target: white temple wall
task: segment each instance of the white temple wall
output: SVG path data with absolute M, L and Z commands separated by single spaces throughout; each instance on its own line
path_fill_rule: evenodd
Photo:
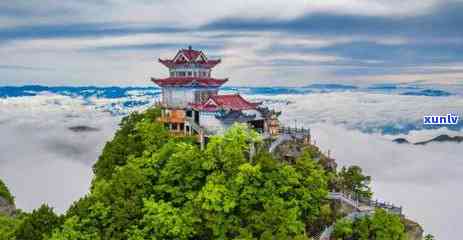
M 169 107 L 178 107 L 182 108 L 186 107 L 189 103 L 194 102 L 194 95 L 195 89 L 191 88 L 164 88 L 163 91 L 163 102 Z
M 207 100 L 208 96 L 218 93 L 218 88 L 196 88 L 174 87 L 164 87 L 162 93 L 162 101 L 169 107 L 183 108 L 187 107 L 188 103 L 196 103 L 201 102 Z
M 171 78 L 172 77 L 199 77 L 206 78 L 211 76 L 211 71 L 210 69 L 202 68 L 172 68 L 169 70 Z

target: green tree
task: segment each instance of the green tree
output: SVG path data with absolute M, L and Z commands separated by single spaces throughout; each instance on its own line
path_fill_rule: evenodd
M 52 236 L 48 239 L 51 240 L 97 240 L 101 239 L 97 233 L 97 232 L 93 231 L 93 232 L 89 231 L 89 229 L 83 229 L 83 225 L 76 216 L 72 216 L 72 217 L 66 219 L 64 223 L 60 228 L 56 228 L 53 232 Z
M 406 236 L 405 227 L 401 220 L 400 216 L 386 211 L 382 209 L 376 209 L 374 214 L 371 216 L 366 216 L 352 220 L 344 218 L 336 222 L 334 229 L 333 236 L 339 239 L 348 240 L 352 239 L 359 240 L 405 240 Z
M 162 202 L 158 202 L 151 200 L 145 200 L 144 214 L 140 224 L 144 228 L 137 227 L 132 230 L 129 239 L 145 239 L 150 236 L 153 239 L 189 239 L 195 235 L 195 231 L 194 224 L 198 219 L 194 217 L 193 209 L 185 207 L 181 208 L 174 207 L 171 203 Z
M 212 136 L 206 148 L 207 166 L 210 170 L 222 170 L 225 174 L 230 175 L 234 174 L 238 169 L 239 165 L 249 161 L 250 144 L 260 142 L 261 140 L 257 132 L 248 129 L 246 125 L 242 124 L 236 124 L 231 128 L 222 136 Z
M 354 221 L 353 226 L 354 231 L 353 234 L 353 238 L 359 240 L 370 240 L 373 233 L 371 233 L 372 226 L 371 219 L 368 217 L 363 217 L 365 218 L 356 219 L 358 220 Z
M 301 157 L 290 163 L 276 159 L 259 146 L 262 142 L 258 134 L 244 125 L 237 124 L 231 128 L 222 136 L 215 136 L 211 138 L 205 150 L 200 150 L 198 145 L 189 138 L 171 136 L 155 119 L 156 114 L 139 113 L 124 119 L 116 136 L 105 148 L 101 157 L 95 165 L 95 177 L 89 194 L 73 204 L 66 214 L 65 224 L 53 232 L 52 239 L 229 239 L 307 239 L 306 229 L 317 221 L 327 209 L 321 207 L 327 196 L 327 174 L 321 165 L 313 159 L 309 152 L 302 153 Z M 251 159 L 251 144 L 257 145 L 255 149 L 262 149 Z
M 21 218 L 17 217 L 12 217 L 1 214 L 0 215 L 0 240 L 14 240 L 15 238 L 15 232 L 16 228 L 20 225 L 21 221 Z
M 402 240 L 406 239 L 405 227 L 398 215 L 386 211 L 378 208 L 372 216 L 366 216 L 352 220 L 344 218 L 336 222 L 333 234 L 336 238 L 345 240 L 349 239 L 362 240 L 368 240 L 372 239 L 377 240 Z
M 433 235 L 429 234 L 427 234 L 424 238 L 424 240 L 435 240 L 435 237 Z
M 160 116 L 160 109 L 156 108 L 152 108 L 143 113 L 134 112 L 123 118 L 120 124 L 120 128 L 116 133 L 113 139 L 106 144 L 101 155 L 93 168 L 96 178 L 110 179 L 116 167 L 125 165 L 130 157 L 136 156 L 134 157 L 140 156 L 149 144 L 155 141 L 149 136 L 162 138 L 166 132 L 160 124 L 155 124 L 149 125 L 148 122 L 154 123 L 156 119 Z M 142 122 L 144 120 L 144 126 L 136 126 Z M 149 135 L 147 134 L 149 130 L 154 131 Z M 150 146 L 151 149 L 158 146 Z
M 370 229 L 372 234 L 371 235 L 374 239 L 379 240 L 402 240 L 406 239 L 405 227 L 398 215 L 391 213 L 389 213 L 382 209 L 376 209 L 371 219 L 371 225 Z
M 62 219 L 54 213 L 53 209 L 43 203 L 40 208 L 33 210 L 32 214 L 27 214 L 23 220 L 16 229 L 14 234 L 18 240 L 38 240 L 45 239 L 51 235 L 52 231 L 55 227 L 59 227 L 62 223 Z
M 338 184 L 341 188 L 341 190 L 349 192 L 360 198 L 370 199 L 372 195 L 371 189 L 369 185 L 371 181 L 371 177 L 367 176 L 362 173 L 362 169 L 358 166 L 351 166 L 347 168 L 343 166 L 338 175 L 340 179 Z
M 353 227 L 353 223 L 350 219 L 344 218 L 336 222 L 332 235 L 337 239 L 351 239 L 353 235 L 354 232 Z
M 258 237 L 273 237 L 279 239 L 290 239 L 305 236 L 305 224 L 318 217 L 322 200 L 327 195 L 326 175 L 323 169 L 306 153 L 296 160 L 294 165 L 289 165 L 281 162 L 276 165 L 275 160 L 265 154 L 258 155 L 255 163 L 249 162 L 243 153 L 249 146 L 248 142 L 252 140 L 252 134 L 247 141 L 242 136 L 246 135 L 246 131 L 238 126 L 223 137 L 217 137 L 216 142 L 208 146 L 207 152 L 217 153 L 210 157 L 211 164 L 216 171 L 208 177 L 208 181 L 196 200 L 197 205 L 206 221 L 205 225 L 215 238 L 225 238 L 229 236 L 237 236 L 244 238 L 251 236 Z M 235 164 L 223 163 L 221 158 L 217 158 L 225 152 L 231 152 Z M 232 147 L 239 150 L 233 153 Z M 231 156 L 225 154 L 224 158 Z M 235 138 L 233 135 L 240 136 Z
M 44 205 L 30 213 L 13 218 L 0 216 L 0 235 L 0 240 L 23 239 L 82 240 L 97 239 L 129 239 L 133 240 L 152 239 L 286 239 L 298 240 L 308 239 L 309 233 L 333 221 L 336 214 L 327 203 L 328 184 L 341 184 L 344 189 L 365 197 L 371 197 L 369 185 L 370 177 L 363 175 L 360 167 L 343 168 L 337 176 L 333 169 L 323 167 L 318 160 L 321 153 L 315 148 L 306 148 L 300 157 L 290 162 L 277 159 L 266 151 L 260 136 L 245 125 L 236 124 L 223 135 L 211 137 L 205 150 L 201 150 L 193 138 L 173 136 L 156 120 L 160 115 L 160 110 L 155 108 L 142 113 L 134 113 L 124 118 L 113 140 L 107 143 L 100 158 L 94 166 L 95 175 L 90 192 L 72 205 L 61 220 L 52 209 Z M 378 209 L 373 216 L 352 221 L 339 220 L 335 228 L 335 235 L 344 239 L 404 240 L 404 227 L 399 217 Z M 254 149 L 258 150 L 255 155 L 251 155 Z

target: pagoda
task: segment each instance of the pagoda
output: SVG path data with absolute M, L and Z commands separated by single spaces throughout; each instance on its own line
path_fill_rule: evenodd
M 219 95 L 219 88 L 229 80 L 227 78 L 221 79 L 211 77 L 212 69 L 220 63 L 221 59 L 208 59 L 205 53 L 198 50 L 194 50 L 191 46 L 186 49 L 180 49 L 172 59 L 159 59 L 159 62 L 169 69 L 169 77 L 161 79 L 155 78 L 150 79 L 162 89 L 162 95 L 160 105 L 162 110 L 162 114 L 159 120 L 174 133 L 190 135 L 198 135 L 202 148 L 209 136 L 223 133 L 229 127 L 236 122 L 245 123 L 261 133 L 275 135 L 280 123 L 277 118 L 280 113 L 266 108 L 260 107 L 261 103 L 248 101 L 238 94 Z

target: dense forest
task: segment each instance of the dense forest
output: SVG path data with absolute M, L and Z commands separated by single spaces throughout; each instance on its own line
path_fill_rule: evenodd
M 11 217 L 0 213 L 0 240 L 22 239 L 33 240 L 49 239 L 56 240 L 123 239 L 139 240 L 144 239 L 307 239 L 346 215 L 337 211 L 337 206 L 326 198 L 329 190 L 335 188 L 368 198 L 372 195 L 369 185 L 370 177 L 363 175 L 360 167 L 352 166 L 338 171 L 324 167 L 318 160 L 321 154 L 317 149 L 307 147 L 301 156 L 293 161 L 281 160 L 269 154 L 260 135 L 243 125 L 235 125 L 222 136 L 212 136 L 205 150 L 200 150 L 194 138 L 171 135 L 162 124 L 155 120 L 160 114 L 159 109 L 154 108 L 141 113 L 133 113 L 123 119 L 112 141 L 108 142 L 93 168 L 94 176 L 89 193 L 77 201 L 62 215 L 57 215 L 50 206 L 44 205 L 28 214 L 18 210 Z M 379 210 L 375 215 L 356 221 L 339 220 L 335 228 L 335 236 L 339 239 L 405 239 L 405 229 L 400 217 Z M 4 184 L 0 182 L 0 196 L 10 201 L 14 199 Z M 250 144 L 257 146 L 256 154 L 250 155 Z

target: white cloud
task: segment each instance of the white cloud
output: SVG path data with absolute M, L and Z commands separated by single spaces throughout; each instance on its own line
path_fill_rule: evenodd
M 413 142 L 428 140 L 441 134 L 456 135 L 463 135 L 463 131 L 451 131 L 443 129 L 414 131 L 396 136 L 382 135 L 378 133 L 366 134 L 358 130 L 387 125 L 420 121 L 423 115 L 430 112 L 438 114 L 456 111 L 462 115 L 463 98 L 459 97 L 444 98 L 348 92 L 299 95 L 249 96 L 256 99 L 268 99 L 278 101 L 269 105 L 283 111 L 281 119 L 286 125 L 310 126 L 313 138 L 325 153 L 330 152 L 340 166 L 351 165 L 360 165 L 367 174 L 372 176 L 375 197 L 404 207 L 406 216 L 420 223 L 426 231 L 436 235 L 437 239 L 451 240 L 463 233 L 457 225 L 463 212 L 459 206 L 463 196 L 457 190 L 463 181 L 463 163 L 461 159 L 463 152 L 462 144 L 450 143 L 441 144 L 435 143 L 422 146 L 396 144 L 391 140 L 403 136 Z
M 106 113 L 96 112 L 90 107 L 82 106 L 83 101 L 66 97 L 53 95 L 45 95 L 43 96 L 0 99 L 0 132 L 2 136 L 0 142 L 0 176 L 5 181 L 16 198 L 17 207 L 27 210 L 30 210 L 45 202 L 54 207 L 60 212 L 65 211 L 71 203 L 84 195 L 88 190 L 92 175 L 91 167 L 99 155 L 106 140 L 111 138 L 119 120 Z M 69 130 L 68 127 L 84 125 L 100 129 L 100 131 L 76 133 Z
M 319 122 L 325 122 L 333 124 L 342 124 L 351 129 L 360 129 L 366 131 L 374 130 L 379 131 L 385 126 L 389 126 L 404 127 L 408 124 L 420 125 L 424 115 L 444 115 L 448 113 L 455 113 L 463 116 L 461 106 L 463 106 L 463 100 L 460 96 L 440 97 L 410 96 L 375 93 L 355 92 L 345 91 L 347 92 L 318 93 L 303 95 L 251 96 L 254 98 L 262 99 L 279 100 L 284 99 L 290 103 L 271 105 L 283 111 L 282 121 L 291 121 L 293 125 L 295 120 L 300 124 L 304 123 L 309 124 Z
M 402 145 L 394 143 L 389 139 L 377 134 L 364 134 L 354 130 L 347 130 L 339 125 L 321 124 L 311 125 L 312 133 L 319 146 L 326 151 L 330 150 L 332 155 L 340 165 L 359 165 L 367 174 L 372 176 L 375 197 L 404 207 L 404 212 L 407 217 L 420 223 L 426 231 L 435 235 L 437 239 L 451 240 L 462 234 L 462 230 L 458 226 L 459 220 L 463 212 L 459 205 L 463 200 L 463 196 L 458 190 L 463 180 L 461 173 L 463 169 L 461 158 L 463 151 L 461 144 L 453 143 L 446 143 L 442 144 L 436 143 L 424 146 Z M 443 132 L 434 130 L 427 133 L 434 136 Z M 454 133 L 462 136 L 463 132 L 459 133 Z
M 10 28 L 19 25 L 38 25 L 42 24 L 55 25 L 78 24 L 67 29 L 45 28 L 41 30 L 33 29 L 26 33 L 22 33 L 26 39 L 15 39 L 15 29 L 11 30 L 13 38 L 0 44 L 0 54 L 8 56 L 0 61 L 0 65 L 15 65 L 28 67 L 30 69 L 0 69 L 3 77 L 0 84 L 14 85 L 32 83 L 59 85 L 79 84 L 84 85 L 146 85 L 151 84 L 148 80 L 150 75 L 162 75 L 166 73 L 165 69 L 155 62 L 155 58 L 175 55 L 174 50 L 167 51 L 163 49 L 129 49 L 114 51 L 89 51 L 89 49 L 105 47 L 123 47 L 127 45 L 148 44 L 173 44 L 184 45 L 215 44 L 224 48 L 212 51 L 214 55 L 223 57 L 224 62 L 217 71 L 224 77 L 230 77 L 233 81 L 231 85 L 252 85 L 259 86 L 278 85 L 298 86 L 312 82 L 351 82 L 361 83 L 390 81 L 409 82 L 420 80 L 455 83 L 461 80 L 463 73 L 403 73 L 400 68 L 394 73 L 377 75 L 361 74 L 354 76 L 335 74 L 342 67 L 328 66 L 320 62 L 331 63 L 350 61 L 335 54 L 275 53 L 269 56 L 263 56 L 259 52 L 276 44 L 280 44 L 297 48 L 318 48 L 359 41 L 364 41 L 392 45 L 398 45 L 415 41 L 420 41 L 399 36 L 381 37 L 366 35 L 323 37 L 279 31 L 271 32 L 228 32 L 199 30 L 195 32 L 163 32 L 147 34 L 127 33 L 120 36 L 100 36 L 95 32 L 93 37 L 79 37 L 80 30 L 86 31 L 86 24 L 108 24 L 113 27 L 127 27 L 135 32 L 137 27 L 152 28 L 198 27 L 216 20 L 233 17 L 274 20 L 281 19 L 293 19 L 312 13 L 351 15 L 386 16 L 397 18 L 413 15 L 423 15 L 445 4 L 441 1 L 433 0 L 416 1 L 408 0 L 396 1 L 338 0 L 312 1 L 246 0 L 204 1 L 189 0 L 159 1 L 121 1 L 117 0 L 93 1 L 61 1 L 53 0 L 41 1 L 27 1 L 1 2 L 0 7 L 5 15 L 0 16 L 0 24 Z M 301 64 L 293 66 L 275 66 L 270 64 L 272 60 L 306 61 L 307 65 Z M 424 39 L 425 42 L 458 43 L 460 38 Z M 26 38 L 44 32 L 44 38 L 32 39 Z M 34 71 L 31 67 L 53 69 L 48 71 Z M 370 63 L 381 63 L 372 58 Z M 243 69 L 251 65 L 254 69 Z M 60 38 L 60 33 L 68 37 Z M 220 33 L 229 37 L 219 37 Z M 423 65 L 423 69 L 433 69 Z M 71 34 L 75 29 L 76 35 Z
M 338 77 L 342 81 L 346 81 L 355 82 L 360 84 L 377 83 L 412 83 L 418 81 L 422 81 L 431 84 L 446 84 L 450 85 L 457 84 L 461 84 L 463 77 L 463 73 L 454 72 L 446 73 L 432 73 L 434 72 L 426 73 L 403 73 L 399 70 L 397 70 L 396 73 L 388 74 L 371 75 L 348 77 Z M 424 70 L 428 70 L 433 68 L 428 68 L 425 66 L 423 66 L 419 69 Z
M 271 100 L 270 106 L 283 110 L 282 121 L 289 125 L 293 125 L 296 118 L 299 127 L 303 124 L 311 127 L 313 137 L 324 152 L 330 151 L 340 165 L 349 165 L 356 164 L 362 167 L 366 173 L 373 177 L 373 185 L 376 197 L 403 206 L 407 216 L 423 224 L 426 230 L 431 232 L 441 239 L 450 239 L 463 233 L 456 225 L 461 215 L 459 204 L 463 199 L 457 190 L 463 179 L 460 173 L 463 171 L 461 144 L 430 144 L 423 146 L 392 144 L 393 136 L 384 136 L 376 133 L 368 134 L 360 132 L 357 128 L 376 127 L 391 123 L 415 121 L 429 111 L 444 112 L 461 109 L 463 99 L 455 97 L 441 97 L 437 98 L 349 92 L 337 92 L 303 95 L 251 95 L 250 98 Z M 72 201 L 76 200 L 87 192 L 91 179 L 91 166 L 96 160 L 105 142 L 112 137 L 119 119 L 99 110 L 98 106 L 116 103 L 121 99 L 89 98 L 91 105 L 82 105 L 86 102 L 79 98 L 72 98 L 50 94 L 45 94 L 33 97 L 27 97 L 0 99 L 0 134 L 4 136 L 0 142 L 0 176 L 7 182 L 16 198 L 18 207 L 29 210 L 39 206 L 44 201 L 54 206 L 62 213 Z M 395 137 L 405 137 L 413 142 L 429 139 L 441 134 L 462 135 L 463 133 L 440 129 L 436 130 L 413 131 L 406 135 L 400 135 Z M 99 132 L 74 133 L 66 128 L 76 125 L 86 125 L 99 128 Z
M 274 0 L 255 0 L 251 1 L 243 0 L 226 0 L 222 1 L 204 0 L 199 2 L 194 0 L 172 1 L 126 1 L 112 0 L 96 2 L 92 1 L 60 1 L 54 0 L 40 1 L 35 0 L 26 2 L 2 3 L 3 7 L 25 11 L 31 14 L 32 18 L 14 18 L 16 25 L 44 23 L 63 23 L 84 22 L 90 19 L 97 22 L 111 22 L 145 24 L 150 23 L 169 25 L 196 26 L 225 17 L 237 16 L 255 18 L 290 19 L 307 13 L 324 12 L 363 15 L 388 16 L 395 16 L 414 15 L 426 12 L 440 2 L 436 0 L 425 0 L 417 2 L 412 0 L 392 1 L 373 1 L 363 0 L 359 1 L 349 0 L 317 0 L 313 1 L 301 0 L 284 1 Z

